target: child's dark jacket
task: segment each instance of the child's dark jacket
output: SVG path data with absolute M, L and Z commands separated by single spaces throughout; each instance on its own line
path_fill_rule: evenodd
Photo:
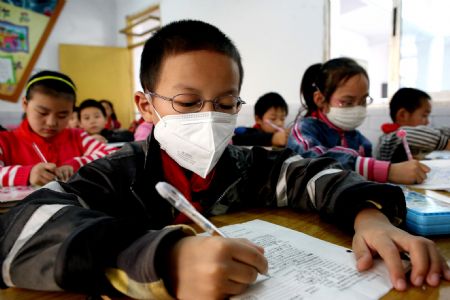
M 92 294 L 114 293 L 113 286 L 132 297 L 152 294 L 157 299 L 169 299 L 162 277 L 165 266 L 163 257 L 170 245 L 183 236 L 192 234 L 186 226 L 170 226 L 176 215 L 174 208 L 155 191 L 155 183 L 164 180 L 159 145 L 151 134 L 147 141 L 126 144 L 120 151 L 86 165 L 67 183 L 52 183 L 32 194 L 9 212 L 0 216 L 0 262 L 3 266 L 0 286 L 14 286 L 39 290 L 66 290 Z M 201 205 L 207 215 L 222 214 L 250 207 L 264 206 L 268 207 L 287 206 L 297 209 L 316 211 L 324 218 L 350 230 L 356 213 L 364 207 L 374 207 L 366 200 L 373 200 L 382 206 L 382 211 L 393 221 L 404 219 L 406 210 L 403 194 L 400 188 L 392 185 L 369 182 L 356 173 L 342 169 L 336 161 L 330 158 L 304 159 L 289 149 L 281 151 L 267 151 L 261 148 L 243 149 L 229 144 L 215 168 L 215 177 Z M 126 278 L 125 290 L 117 284 Z

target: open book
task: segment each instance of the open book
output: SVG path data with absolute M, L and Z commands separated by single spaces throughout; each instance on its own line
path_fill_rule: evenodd
M 269 277 L 262 276 L 243 294 L 230 298 L 237 300 L 288 299 L 348 299 L 377 299 L 384 295 L 392 288 L 387 269 L 381 260 L 376 260 L 373 268 L 368 271 L 361 273 L 357 271 L 355 258 L 351 250 L 323 241 L 293 230 L 267 222 L 259 220 L 254 220 L 245 223 L 221 227 L 225 233 L 234 238 L 246 238 L 264 247 L 266 256 L 269 262 Z

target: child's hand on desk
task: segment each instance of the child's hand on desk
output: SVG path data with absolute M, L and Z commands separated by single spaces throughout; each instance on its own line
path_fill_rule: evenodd
M 195 236 L 181 239 L 172 249 L 168 259 L 167 269 L 171 273 L 169 274 L 172 290 L 177 299 L 223 299 L 229 296 L 242 293 L 250 284 L 256 280 L 258 273 L 266 274 L 268 269 L 268 263 L 263 254 L 264 249 L 246 240 L 217 237 L 205 237 Z
M 389 181 L 394 183 L 401 184 L 415 184 L 422 183 L 427 177 L 426 173 L 430 172 L 430 168 L 416 160 L 412 160 L 403 162 L 391 164 L 389 171 L 388 178 Z
M 68 165 L 64 165 L 57 168 L 56 167 L 55 173 L 58 179 L 64 182 L 65 182 L 73 175 L 74 171 L 72 166 Z
M 30 185 L 36 186 L 42 186 L 55 179 L 55 175 L 56 165 L 53 163 L 39 163 L 35 165 L 34 165 L 30 172 L 29 181 Z
M 391 281 L 395 289 L 402 291 L 407 288 L 404 271 L 400 256 L 400 252 L 404 252 L 408 253 L 411 261 L 412 269 L 410 277 L 411 283 L 416 286 L 421 286 L 427 283 L 431 286 L 437 286 L 442 276 L 447 280 L 450 280 L 450 269 L 432 241 L 420 236 L 414 236 L 392 225 L 386 216 L 376 209 L 365 209 L 358 214 L 354 222 L 355 234 L 353 240 L 353 250 L 356 256 L 358 270 L 363 271 L 369 269 L 373 263 L 373 256 L 377 254 L 384 260 L 390 273 Z
M 288 138 L 288 132 L 286 131 L 277 131 L 273 134 L 272 139 L 272 145 L 274 146 L 278 146 L 283 147 L 286 145 Z

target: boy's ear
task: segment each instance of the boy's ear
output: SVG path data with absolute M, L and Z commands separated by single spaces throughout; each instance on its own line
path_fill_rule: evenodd
M 154 116 L 153 110 L 151 105 L 147 99 L 145 94 L 139 91 L 135 93 L 134 98 L 135 104 L 143 118 L 146 122 L 154 123 L 155 124 L 153 120 Z
M 261 120 L 263 119 L 256 115 L 254 116 L 255 120 L 255 123 L 259 125 L 262 125 L 263 121 Z
M 314 102 L 318 108 L 324 108 L 326 103 L 325 100 L 325 98 L 321 92 L 317 90 L 317 91 L 314 92 L 313 97 Z
M 404 108 L 400 108 L 397 112 L 395 116 L 395 123 L 399 124 L 401 126 L 407 125 L 409 121 L 410 115 L 410 113 Z

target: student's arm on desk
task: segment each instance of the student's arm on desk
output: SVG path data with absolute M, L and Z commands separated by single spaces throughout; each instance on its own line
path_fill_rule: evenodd
M 416 286 L 421 286 L 426 283 L 432 286 L 437 286 L 442 276 L 445 280 L 450 280 L 450 270 L 445 260 L 439 252 L 433 242 L 425 238 L 418 236 L 414 236 L 392 225 L 386 217 L 376 209 L 365 209 L 357 215 L 355 222 L 355 234 L 353 240 L 353 249 L 357 259 L 357 268 L 362 271 L 371 267 L 373 263 L 373 255 L 378 254 L 385 262 L 390 273 L 391 281 L 396 289 L 401 291 L 407 288 L 404 271 L 399 252 L 407 252 L 411 260 L 412 268 L 410 279 L 411 283 Z
M 54 182 L 32 194 L 22 202 L 0 217 L 0 264 L 2 265 L 0 283 L 1 287 L 18 287 L 36 290 L 57 291 L 64 290 L 89 294 L 118 294 L 114 287 L 132 297 L 138 298 L 144 294 L 146 298 L 168 296 L 157 268 L 162 262 L 157 257 L 158 253 L 166 253 L 168 247 L 178 239 L 193 233 L 181 227 L 164 228 L 160 230 L 151 230 L 142 224 L 142 216 L 136 208 L 133 217 L 126 213 L 130 198 L 120 190 L 119 178 L 127 177 L 125 170 L 117 170 L 121 175 L 117 177 L 109 161 L 100 159 L 81 169 L 73 179 L 80 181 L 71 185 Z

